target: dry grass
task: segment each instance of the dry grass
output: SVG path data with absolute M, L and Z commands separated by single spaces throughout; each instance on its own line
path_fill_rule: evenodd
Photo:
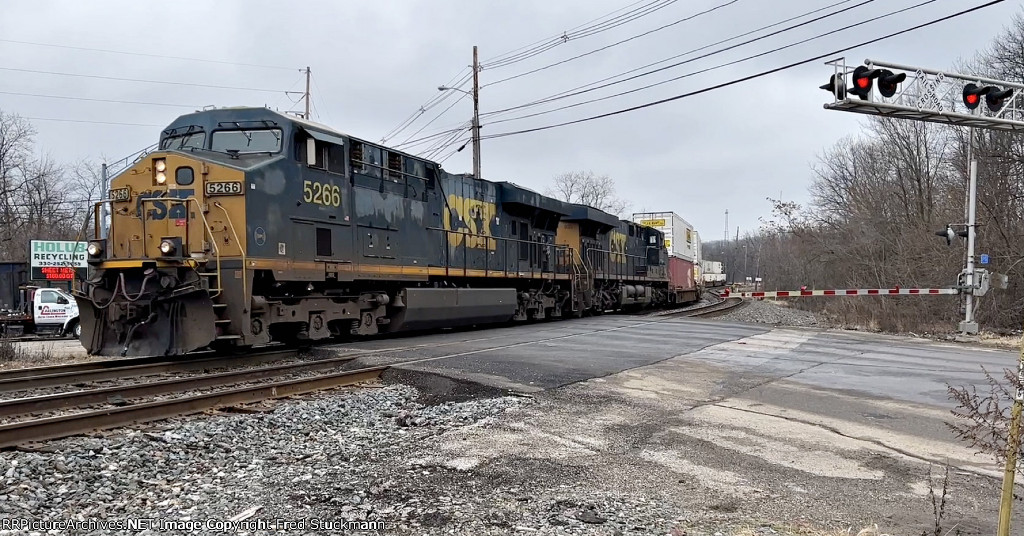
M 1021 348 L 1022 340 L 1021 335 L 1004 335 L 987 332 L 981 332 L 978 338 L 980 344 L 1005 349 L 1015 350 Z
M 845 529 L 839 529 L 835 528 L 825 529 L 805 523 L 793 523 L 795 524 L 773 525 L 769 526 L 776 533 L 782 536 L 891 536 L 880 531 L 877 525 L 863 528 L 855 532 L 852 526 Z M 731 536 L 764 536 L 765 530 L 757 530 L 763 527 L 744 527 L 733 532 Z

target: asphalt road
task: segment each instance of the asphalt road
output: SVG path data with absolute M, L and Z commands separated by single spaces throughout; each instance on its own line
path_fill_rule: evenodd
M 338 353 L 381 349 L 358 360 L 366 364 L 407 362 L 404 369 L 478 385 L 488 394 L 510 391 L 534 394 L 538 404 L 494 429 L 473 429 L 449 441 L 448 457 L 474 460 L 475 476 L 528 486 L 560 478 L 569 486 L 589 486 L 609 492 L 665 497 L 666 492 L 682 509 L 773 523 L 805 522 L 841 530 L 877 524 L 882 532 L 919 534 L 935 525 L 929 487 L 941 493 L 940 475 L 947 463 L 951 470 L 944 526 L 969 533 L 993 530 L 999 469 L 990 457 L 978 455 L 952 435 L 946 423 L 953 420 L 946 383 L 984 385 L 982 366 L 993 372 L 1015 365 L 1016 352 L 872 334 L 730 323 L 722 321 L 619 316 L 361 342 L 337 347 Z M 543 475 L 517 470 L 526 458 L 545 465 Z

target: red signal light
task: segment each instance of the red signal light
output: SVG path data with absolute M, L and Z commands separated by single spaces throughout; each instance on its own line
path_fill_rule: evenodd
M 865 100 L 869 100 L 873 84 L 873 80 L 878 77 L 880 70 L 876 69 L 870 69 L 865 66 L 858 66 L 853 72 L 852 76 L 853 86 L 849 92 Z
M 995 88 L 988 86 L 982 87 L 972 83 L 969 83 L 964 86 L 963 93 L 963 101 L 968 110 L 971 111 L 975 110 L 980 104 L 982 95 L 986 95 Z

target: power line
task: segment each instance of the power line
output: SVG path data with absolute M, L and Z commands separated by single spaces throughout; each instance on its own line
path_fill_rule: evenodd
M 132 123 L 120 122 L 97 121 L 93 120 L 81 120 L 62 118 L 25 117 L 25 119 L 37 121 L 52 121 L 77 123 L 100 124 L 110 125 L 131 126 L 156 127 L 161 127 L 165 125 Z
M 314 105 L 317 100 L 320 100 L 323 93 L 318 84 L 317 80 L 315 76 L 311 75 L 311 78 L 317 93 L 315 98 L 313 99 Z M 330 115 L 329 110 L 325 107 L 324 109 L 327 116 L 328 121 L 333 122 L 333 120 Z M 322 99 L 320 103 L 323 103 Z
M 287 67 L 257 64 L 243 63 L 203 58 L 187 57 L 146 53 L 115 50 L 56 44 L 24 41 L 7 39 L 0 39 L 1 42 L 44 47 L 99 52 L 115 54 L 167 59 L 171 59 L 228 65 L 263 68 L 272 69 L 291 70 L 291 67 Z
M 685 56 L 777 26 L 853 1 L 854 0 L 841 0 L 841 1 L 752 30 L 654 62 L 611 76 L 586 84 L 579 86 L 533 101 L 519 105 L 484 113 L 483 117 L 503 114 L 511 111 L 535 106 L 559 100 L 609 86 L 614 84 L 597 85 L 604 82 L 625 76 L 629 74 Z M 865 0 L 857 4 L 750 40 L 725 48 L 717 50 L 711 53 L 666 67 L 669 68 L 700 59 L 786 32 L 862 6 L 875 0 Z M 587 88 L 592 88 L 585 91 L 579 91 Z M 633 78 L 618 81 L 623 82 Z
M 483 86 L 486 87 L 502 83 L 532 74 L 560 65 L 600 52 L 662 30 L 713 12 L 733 4 L 741 0 L 729 0 L 724 3 L 653 29 L 596 49 L 562 60 L 490 83 Z
M 832 4 L 800 14 L 795 16 L 709 44 L 688 51 L 608 77 L 523 104 L 481 114 L 483 116 L 498 116 L 519 109 L 527 108 L 563 99 L 612 85 L 607 84 L 585 91 L 578 91 L 653 66 L 749 35 L 838 6 L 849 3 L 855 0 L 841 0 Z M 740 46 L 804 25 L 862 6 L 875 0 L 865 0 L 858 4 L 805 22 L 734 46 Z M 712 53 L 716 54 L 729 49 L 723 49 Z M 448 130 L 434 135 L 441 135 Z
M 439 92 L 439 91 L 404 120 L 381 138 L 381 143 L 385 143 L 389 140 L 392 139 L 408 128 L 421 116 L 432 108 L 451 97 L 452 91 Z M 446 84 L 440 87 L 449 87 L 460 88 L 470 81 L 472 77 L 472 68 L 464 68 Z M 461 74 L 469 70 L 469 74 Z
M 461 132 L 467 129 L 472 122 L 467 121 L 454 128 L 448 129 L 420 138 L 408 142 L 403 144 L 397 144 L 392 147 L 397 148 L 408 148 L 423 144 L 435 139 L 436 138 L 445 136 L 455 132 Z
M 643 17 L 675 3 L 676 0 L 656 0 L 639 8 L 629 9 L 641 2 L 637 2 L 621 9 L 583 24 L 561 34 L 537 42 L 533 45 L 529 45 L 511 53 L 507 53 L 501 57 L 483 62 L 482 68 L 491 69 L 507 66 L 533 57 L 564 43 L 606 31 Z M 587 25 L 613 15 L 623 9 L 627 12 L 590 26 Z
M 146 83 L 161 84 L 207 88 L 252 91 L 275 93 L 279 93 L 281 90 L 271 89 L 246 87 L 213 85 L 171 81 L 164 81 L 140 79 L 125 78 L 75 73 L 70 73 L 6 67 L 0 67 L 0 70 L 18 72 L 64 76 L 89 78 L 107 80 Z
M 614 27 L 651 13 L 678 1 L 676 0 L 655 0 L 637 9 L 629 9 L 648 0 L 639 1 L 587 22 L 572 29 L 573 36 L 569 36 L 569 32 L 565 32 L 560 36 L 540 41 L 500 55 L 481 64 L 481 69 L 498 67 L 518 62 L 543 52 L 543 50 L 522 51 L 535 45 L 555 40 L 555 44 L 591 35 Z M 386 143 L 411 126 L 430 109 L 450 97 L 451 90 L 443 95 L 436 95 L 427 101 L 381 138 L 381 143 Z M 469 81 L 472 75 L 471 69 L 464 69 L 443 87 L 460 87 Z M 591 26 L 586 26 L 611 16 L 624 10 L 625 13 Z M 420 128 L 413 136 L 425 129 Z M 468 70 L 470 74 L 462 75 Z M 431 122 L 436 121 L 436 116 Z
M 0 91 L 0 94 L 43 98 L 84 101 L 101 102 L 124 104 L 131 104 L 157 106 L 187 108 L 200 108 L 202 105 L 193 105 L 166 103 L 137 101 L 110 99 L 106 99 L 53 95 L 4 91 Z
M 397 145 L 400 146 L 410 142 L 410 140 L 424 130 L 460 102 L 469 95 L 466 93 L 460 93 L 460 96 L 447 107 L 422 126 L 408 138 Z
M 701 74 L 754 59 L 790 48 L 858 26 L 869 23 L 932 3 L 939 0 L 926 0 L 920 3 L 823 33 L 802 40 L 728 62 L 716 65 L 636 88 L 605 96 L 526 115 L 510 118 L 491 121 L 488 125 L 524 119 L 614 98 L 642 91 L 671 82 Z M 582 93 L 634 79 L 668 69 L 675 66 L 667 66 L 653 71 L 580 92 Z M 706 55 L 679 63 L 687 63 L 706 56 Z
M 691 97 L 762 77 L 837 55 L 850 50 L 868 45 L 958 17 L 1004 2 L 1006 0 L 992 0 L 992 1 L 949 15 L 879 37 L 785 65 L 697 90 L 634 106 L 570 121 L 515 131 L 506 132 L 483 136 L 484 139 L 492 139 L 546 130 L 590 121 L 622 114 L 663 104 Z

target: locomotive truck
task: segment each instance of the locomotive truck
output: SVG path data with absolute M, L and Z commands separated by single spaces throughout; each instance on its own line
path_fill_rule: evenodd
M 206 347 L 239 347 L 442 327 L 577 316 L 698 299 L 695 293 L 670 290 L 663 233 L 587 206 L 562 202 L 509 182 L 492 182 L 470 175 L 448 173 L 436 163 L 348 135 L 317 123 L 264 108 L 208 109 L 179 117 L 161 133 L 158 146 L 113 179 L 109 194 L 110 230 L 106 239 L 94 237 L 87 246 L 90 275 L 74 292 L 82 315 L 82 343 L 91 355 L 178 355 Z M 99 203 L 92 214 L 99 221 Z

